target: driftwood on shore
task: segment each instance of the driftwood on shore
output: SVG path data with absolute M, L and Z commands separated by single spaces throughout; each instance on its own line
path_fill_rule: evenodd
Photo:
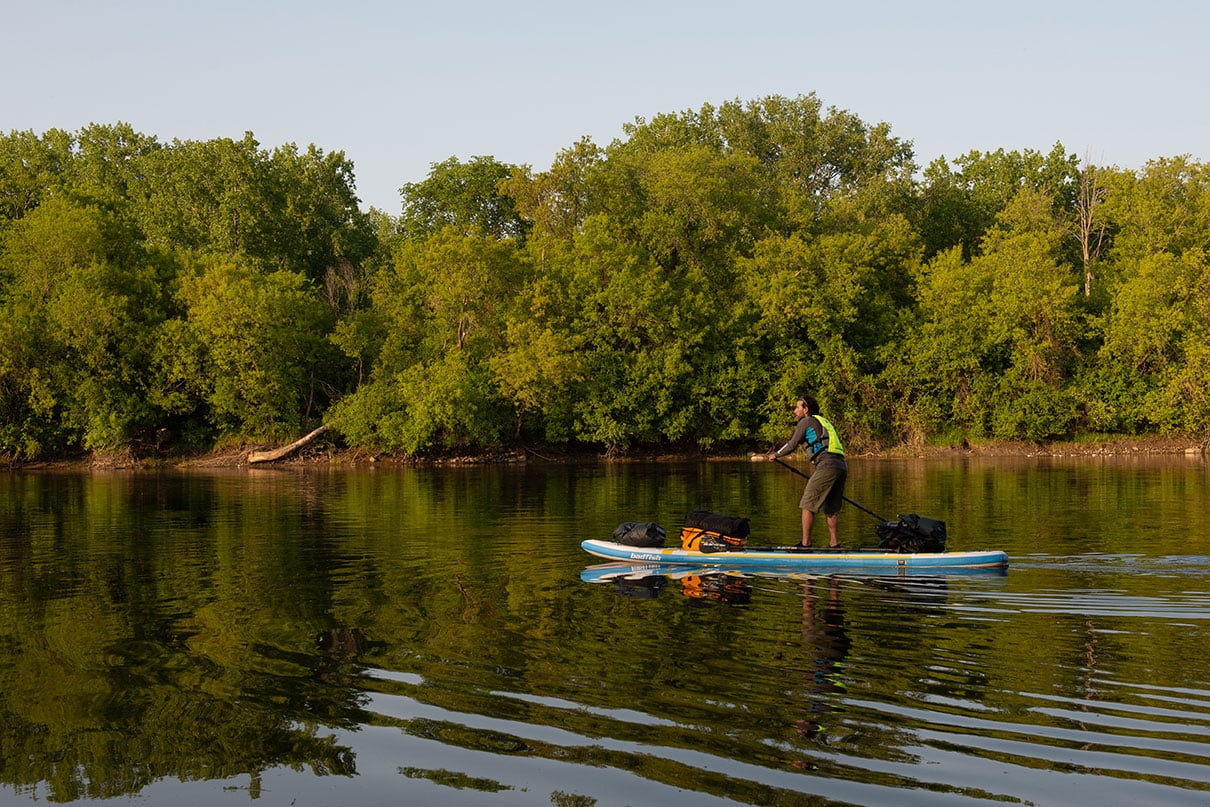
M 303 437 L 281 448 L 265 451 L 253 451 L 248 454 L 247 461 L 250 464 L 276 461 L 291 454 L 309 444 L 329 429 L 326 424 L 319 427 Z

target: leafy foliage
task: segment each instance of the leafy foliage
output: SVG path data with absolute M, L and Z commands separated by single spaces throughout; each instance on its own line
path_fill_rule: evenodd
M 1085 166 L 1063 149 L 978 152 L 932 163 L 918 179 L 911 149 L 885 123 L 871 124 L 808 95 L 728 102 L 634 121 L 606 148 L 583 139 L 558 154 L 545 172 L 480 156 L 435 163 L 427 179 L 402 186 L 400 216 L 358 210 L 352 164 L 341 154 L 288 145 L 265 151 L 253 137 L 162 143 L 123 124 L 0 136 L 0 451 L 16 457 L 146 447 L 152 434 L 181 429 L 200 439 L 282 437 L 322 421 L 331 422 L 353 446 L 409 453 L 539 443 L 619 451 L 640 447 L 768 443 L 782 435 L 784 403 L 810 388 L 857 451 L 899 441 L 978 439 L 1046 440 L 1090 431 L 1210 433 L 1210 169 L 1185 157 L 1157 159 L 1137 171 Z M 1081 181 L 1095 168 L 1097 207 L 1090 212 Z M 1098 229 L 1095 256 L 1080 239 L 1089 226 Z
M 0 301 L 0 411 L 4 412 L 0 444 L 18 456 L 33 457 L 64 442 L 103 451 L 126 445 L 154 416 L 145 402 L 146 380 L 139 370 L 148 364 L 156 330 L 167 314 L 163 283 L 155 261 L 130 243 L 129 234 L 98 208 L 80 206 L 61 197 L 52 197 L 1 232 L 0 273 L 7 278 Z
M 178 300 L 185 311 L 180 333 L 174 335 L 175 350 L 162 353 L 167 362 L 163 369 L 166 383 L 188 390 L 207 408 L 211 420 L 223 431 L 253 435 L 286 436 L 310 420 L 310 397 L 326 351 L 335 352 L 322 337 L 327 331 L 328 312 L 301 274 L 281 270 L 265 275 L 221 259 L 206 259 L 192 273 L 181 278 Z

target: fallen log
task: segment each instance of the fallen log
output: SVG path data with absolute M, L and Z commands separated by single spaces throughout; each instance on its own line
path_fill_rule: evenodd
M 248 454 L 247 461 L 250 464 L 276 461 L 291 454 L 312 442 L 321 435 L 328 430 L 329 426 L 325 424 L 317 428 L 305 436 L 286 446 L 277 449 L 265 451 L 253 451 Z

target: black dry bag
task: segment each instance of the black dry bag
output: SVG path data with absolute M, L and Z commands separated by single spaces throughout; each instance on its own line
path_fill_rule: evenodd
M 946 545 L 946 527 L 944 522 L 912 514 L 906 515 L 900 514 L 898 520 L 885 522 L 874 528 L 880 540 L 879 548 L 902 553 L 944 552 Z
M 737 517 L 700 510 L 695 510 L 688 513 L 685 519 L 685 526 L 700 529 L 727 537 L 738 538 L 748 538 L 750 531 L 749 518 Z
M 649 522 L 642 523 L 630 522 L 623 522 L 613 532 L 613 542 L 630 546 L 641 547 L 660 547 L 664 546 L 666 535 L 665 529 L 660 525 Z

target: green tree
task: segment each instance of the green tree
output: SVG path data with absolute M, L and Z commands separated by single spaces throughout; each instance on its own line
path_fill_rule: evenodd
M 60 129 L 50 129 L 40 137 L 31 131 L 13 131 L 0 138 L 0 216 L 4 219 L 17 219 L 34 209 L 53 189 L 60 186 L 64 174 L 71 162 L 74 139 L 72 135 Z
M 487 236 L 497 238 L 522 238 L 529 226 L 517 214 L 514 198 L 501 192 L 501 186 L 518 170 L 489 156 L 478 156 L 463 164 L 454 156 L 441 163 L 433 164 L 427 178 L 421 182 L 405 184 L 400 190 L 403 206 L 400 222 L 401 231 L 409 237 L 421 237 L 453 227 L 466 236 Z
M 755 229 L 774 223 L 783 233 L 816 226 L 832 202 L 850 195 L 871 180 L 910 176 L 914 167 L 910 145 L 892 136 L 888 123 L 868 124 L 851 112 L 831 107 L 826 110 L 814 94 L 790 98 L 774 95 L 745 103 L 735 100 L 716 107 L 708 104 L 696 111 L 658 115 L 649 122 L 639 119 L 623 128 L 628 139 L 619 146 L 627 153 L 652 153 L 700 146 L 719 154 L 745 156 L 758 162 L 760 179 L 749 191 L 777 214 L 772 218 L 751 222 Z
M 192 405 L 205 404 L 210 422 L 222 433 L 257 438 L 290 436 L 317 418 L 321 411 L 324 371 L 333 361 L 331 345 L 326 338 L 332 317 L 303 274 L 281 270 L 265 274 L 230 260 L 202 256 L 181 277 L 178 297 L 185 319 L 164 329 L 161 342 L 159 374 L 161 394 L 181 411 L 189 411 Z
M 373 253 L 375 241 L 369 218 L 357 209 L 352 165 L 340 152 L 326 154 L 312 145 L 302 155 L 292 143 L 266 153 L 249 131 L 242 140 L 179 141 L 144 156 L 140 180 L 132 190 L 137 220 L 149 243 L 164 248 L 204 252 L 252 263 L 265 272 L 281 269 L 301 273 L 318 284 L 328 284 L 337 300 L 335 289 L 355 283 L 359 264 Z M 341 277 L 351 267 L 354 271 L 349 280 Z
M 1137 260 L 1161 252 L 1179 255 L 1190 249 L 1210 249 L 1210 165 L 1195 162 L 1186 157 L 1153 160 L 1139 171 L 1118 171 L 1108 178 L 1104 208 L 1116 229 L 1111 255 L 1115 261 Z
M 735 430 L 733 411 L 744 408 L 727 405 L 743 389 L 716 383 L 716 366 L 735 343 L 736 257 L 749 251 L 771 208 L 762 211 L 760 188 L 765 181 L 755 157 L 723 148 L 712 107 L 700 112 L 658 117 L 649 124 L 639 121 L 627 128 L 631 139 L 609 146 L 604 161 L 587 174 L 597 202 L 588 206 L 592 211 L 574 234 L 571 284 L 583 295 L 576 326 L 585 336 L 586 379 L 578 391 L 578 435 L 613 450 L 638 443 L 691 440 L 706 445 Z
M 1123 278 L 1115 294 L 1113 307 L 1104 320 L 1105 342 L 1099 356 L 1100 374 L 1096 425 L 1105 430 L 1142 431 L 1156 429 L 1201 432 L 1210 427 L 1206 405 L 1208 386 L 1203 372 L 1210 339 L 1207 335 L 1210 324 L 1210 265 L 1202 249 L 1189 249 L 1179 256 L 1164 251 L 1119 266 Z
M 250 132 L 241 140 L 177 141 L 144 159 L 144 177 L 134 191 L 138 223 L 150 243 L 168 249 L 206 251 L 232 258 L 259 251 L 254 246 L 263 240 L 262 223 L 275 209 L 263 203 L 268 195 L 256 184 L 262 179 L 257 172 L 258 144 Z
M 1078 272 L 1063 261 L 1067 227 L 1056 216 L 1050 195 L 1024 187 L 1006 206 L 979 245 L 979 254 L 965 263 L 957 246 L 928 262 L 919 283 L 920 321 L 903 343 L 903 364 L 888 371 L 887 378 L 905 405 L 898 418 L 910 439 L 923 440 L 951 422 L 973 437 L 1038 440 L 1069 434 L 1076 418 L 1075 401 L 1067 388 L 1082 331 Z
M 363 264 L 376 252 L 377 238 L 371 218 L 359 210 L 353 165 L 342 152 L 326 153 L 312 144 L 301 154 L 293 143 L 275 148 L 267 159 L 262 155 L 262 170 L 268 174 L 270 202 L 275 204 L 269 241 L 262 246 L 260 257 L 267 262 L 302 273 L 314 282 L 323 284 L 329 304 L 334 310 L 356 307 L 366 285 Z
M 985 272 L 987 264 L 971 265 L 963 260 L 961 247 L 953 247 L 921 265 L 917 280 L 919 314 L 896 347 L 896 354 L 886 367 L 881 383 L 895 402 L 891 421 L 897 435 L 917 445 L 948 429 L 951 423 L 963 432 L 981 435 L 985 432 L 979 391 L 983 385 L 985 357 L 992 351 L 986 324 L 993 314 L 990 301 L 993 278 Z
M 436 446 L 497 445 L 502 425 L 500 393 L 496 390 L 489 364 L 492 356 L 503 347 L 507 318 L 524 285 L 524 272 L 515 243 L 485 235 L 466 237 L 456 225 L 450 225 L 425 239 L 404 241 L 390 266 L 378 275 L 373 293 L 374 307 L 385 337 L 369 382 L 339 403 L 333 413 L 334 420 L 354 443 L 386 449 L 400 449 L 412 453 Z
M 685 407 L 691 398 L 679 384 L 692 370 L 684 361 L 675 361 L 685 340 L 703 332 L 701 323 L 678 320 L 675 306 L 675 278 L 621 232 L 615 221 L 605 214 L 589 217 L 575 241 L 575 255 L 571 284 L 577 293 L 576 320 L 570 324 L 584 335 L 585 382 L 576 388 L 576 436 L 587 443 L 603 444 L 611 450 L 637 443 L 657 443 L 661 437 L 660 416 L 676 406 Z
M 918 257 L 918 242 L 903 216 L 867 224 L 863 231 L 853 230 L 814 237 L 795 235 L 789 237 L 771 236 L 760 242 L 751 261 L 743 262 L 746 283 L 745 294 L 760 315 L 758 327 L 776 375 L 769 380 L 765 409 L 769 420 L 807 387 L 815 390 L 822 406 L 845 425 L 855 447 L 876 442 L 881 436 L 888 403 L 871 382 L 881 370 L 882 354 L 902 330 L 897 304 Z
M 1022 188 L 1041 192 L 1050 198 L 1053 211 L 1060 216 L 1074 212 L 1078 195 L 1080 170 L 1078 158 L 1057 144 L 1046 154 L 1029 149 L 1021 151 L 970 152 L 950 162 L 940 157 L 925 169 L 920 196 L 920 216 L 918 224 L 925 244 L 925 256 L 930 257 L 953 246 L 960 246 L 966 259 L 973 257 L 986 233 Z
M 883 315 L 859 321 L 885 301 L 908 302 L 904 280 L 917 248 L 900 232 L 906 222 L 898 209 L 910 188 L 911 148 L 892 137 L 886 124 L 869 126 L 850 113 L 823 107 L 813 95 L 791 99 L 775 96 L 747 104 L 734 102 L 637 121 L 625 127 L 627 137 L 602 152 L 585 141 L 563 154 L 548 173 L 515 177 L 503 186 L 535 228 L 527 249 L 538 276 L 575 292 L 560 305 L 572 318 L 543 325 L 562 344 L 577 344 L 585 373 L 571 388 L 578 438 L 610 448 L 693 440 L 699 445 L 748 438 L 760 425 L 771 378 L 803 375 L 788 335 L 758 325 L 769 310 L 751 298 L 754 287 L 769 295 L 780 267 L 752 257 L 762 244 L 816 233 L 830 238 L 828 249 L 869 269 L 854 285 L 861 313 L 846 319 L 845 339 L 829 349 L 845 372 L 835 387 L 849 391 L 851 379 L 866 391 L 849 399 L 869 402 L 868 370 L 878 362 L 861 353 L 892 338 Z M 865 258 L 855 254 L 866 247 L 875 253 Z
M 581 352 L 586 339 L 574 329 L 559 327 L 564 318 L 539 310 L 562 295 L 545 284 L 538 284 L 524 291 L 530 307 L 530 317 L 515 311 L 506 318 L 502 345 L 488 360 L 494 387 L 515 411 L 514 438 L 521 437 L 527 424 L 531 425 L 530 433 L 545 441 L 564 443 L 573 437 L 574 405 L 574 387 L 585 380 L 585 364 Z
M 1055 220 L 1049 197 L 1041 192 L 1022 190 L 998 217 L 998 223 L 982 241 L 980 256 L 975 260 L 988 263 L 993 281 L 990 299 L 993 315 L 988 323 L 990 338 L 1011 350 L 1010 363 L 1021 368 L 1024 375 L 1031 380 L 1058 385 L 1065 377 L 1066 363 L 1074 356 L 1079 324 L 1074 292 L 1078 276 L 1071 266 L 1060 263 L 1066 233 L 1062 223 Z
M 868 184 L 908 178 L 915 169 L 911 145 L 891 135 L 891 126 L 884 122 L 869 124 L 850 111 L 829 107 L 826 111 L 814 93 L 790 99 L 774 95 L 742 106 L 736 101 L 723 106 L 720 115 L 729 144 L 760 159 L 772 172 L 773 186 L 781 198 L 782 227 L 812 229 L 826 216 L 832 203 L 850 196 Z
M 63 180 L 70 195 L 85 202 L 103 206 L 116 212 L 125 213 L 131 200 L 131 186 L 139 182 L 145 157 L 159 150 L 161 146 L 155 137 L 140 133 L 127 123 L 105 125 L 93 123 L 76 132 L 73 157 Z
M 752 192 L 754 160 L 742 155 L 720 155 L 701 145 L 646 153 L 624 152 L 610 158 L 603 180 L 609 188 L 604 212 L 589 218 L 576 236 L 574 286 L 585 297 L 578 326 L 585 334 L 590 370 L 582 396 L 593 405 L 582 407 L 583 437 L 612 447 L 692 438 L 708 444 L 732 421 L 728 416 L 718 422 L 719 399 L 736 391 L 712 386 L 713 364 L 733 346 L 739 321 L 733 314 L 736 289 L 735 257 L 752 249 L 755 199 Z
M 549 170 L 535 175 L 527 165 L 516 169 L 498 186 L 501 192 L 513 200 L 517 215 L 530 227 L 532 234 L 545 244 L 548 238 L 571 240 L 587 216 L 598 210 L 602 200 L 601 171 L 604 161 L 604 151 L 585 137 L 571 147 L 560 151 Z
M 1097 322 L 1097 334 L 1103 339 L 1095 365 L 1081 376 L 1081 393 L 1087 402 L 1090 427 L 1108 431 L 1145 432 L 1155 430 L 1203 433 L 1210 425 L 1205 413 L 1206 385 L 1203 372 L 1208 330 L 1206 315 L 1206 256 L 1210 251 L 1210 168 L 1183 157 L 1153 161 L 1139 171 L 1117 171 L 1107 174 L 1103 206 L 1114 239 L 1102 267 L 1109 303 Z
M 0 340 L 5 358 L 0 362 L 0 407 L 5 411 L 0 444 L 23 457 L 75 447 L 108 451 L 127 444 L 139 430 L 151 429 L 159 416 L 147 402 L 147 368 L 155 329 L 169 313 L 162 267 L 150 256 L 132 247 L 132 234 L 98 208 L 77 205 L 63 197 L 51 197 L 3 232 L 0 275 L 9 279 L 0 292 Z

